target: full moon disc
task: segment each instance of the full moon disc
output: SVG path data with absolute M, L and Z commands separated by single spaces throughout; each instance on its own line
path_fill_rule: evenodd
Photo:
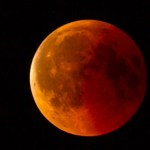
M 109 133 L 119 128 L 132 118 L 132 117 L 137 111 L 143 101 L 146 89 L 146 69 L 143 56 L 136 44 L 127 34 L 115 26 L 105 22 L 94 20 L 81 20 L 69 23 L 60 27 L 47 36 L 41 44 L 35 54 L 31 65 L 30 76 L 30 80 L 31 90 L 36 104 L 43 116 L 56 127 L 64 131 L 75 135 L 86 136 L 96 136 Z

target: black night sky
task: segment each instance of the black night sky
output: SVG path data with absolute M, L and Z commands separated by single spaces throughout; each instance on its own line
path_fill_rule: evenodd
M 150 35 L 150 2 L 147 0 L 131 1 L 133 0 L 127 1 L 101 0 L 83 0 L 78 1 L 76 0 L 68 2 L 64 0 L 49 0 L 49 2 L 41 1 L 35 1 L 27 0 L 25 1 L 6 1 L 0 2 L 0 51 L 1 61 L 0 65 L 1 87 L 0 112 L 0 135 L 1 137 L 0 144 L 3 150 L 12 149 L 17 149 L 21 150 L 26 149 L 39 150 L 54 149 L 73 150 L 71 149 L 92 150 L 114 150 L 112 149 L 125 150 L 136 149 L 138 148 L 143 150 L 150 149 L 150 111 L 149 78 L 147 82 L 147 91 L 142 105 L 134 117 L 120 129 L 105 136 L 89 138 L 75 136 L 62 132 L 47 121 L 38 110 L 35 104 L 30 90 L 29 77 L 30 67 L 32 59 L 39 45 L 47 35 L 60 26 L 75 20 L 88 19 L 93 19 L 105 21 L 115 25 L 129 34 L 139 47 L 144 57 L 147 68 L 147 77 L 149 77 L 150 59 L 150 41 L 149 43 Z

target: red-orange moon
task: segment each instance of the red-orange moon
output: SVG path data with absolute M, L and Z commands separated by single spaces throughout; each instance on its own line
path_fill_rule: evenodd
M 47 120 L 60 129 L 69 133 L 82 136 L 96 136 L 109 133 L 119 128 L 132 118 L 132 117 L 137 111 L 143 101 L 146 89 L 146 69 L 143 56 L 136 44 L 128 35 L 118 28 L 111 24 L 96 20 L 81 20 L 69 23 L 60 27 L 47 36 L 41 44 L 35 54 L 31 65 L 30 76 L 30 81 L 31 89 L 36 105 Z

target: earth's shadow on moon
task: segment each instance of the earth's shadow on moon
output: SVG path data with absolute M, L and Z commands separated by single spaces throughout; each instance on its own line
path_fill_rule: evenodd
M 146 91 L 145 98 L 141 106 L 135 115 L 122 126 L 119 128 L 108 133 L 102 135 L 92 136 L 84 136 L 76 135 L 69 133 L 66 132 L 54 126 L 58 132 L 57 135 L 58 133 L 59 138 L 63 138 L 64 139 L 66 143 L 71 142 L 71 144 L 87 146 L 88 147 L 87 145 L 92 146 L 90 145 L 97 144 L 98 142 L 99 147 L 101 144 L 106 147 L 105 148 L 113 146 L 118 146 L 121 140 L 121 145 L 124 146 L 122 145 L 126 146 L 126 144 L 130 144 L 127 142 L 133 141 L 136 136 L 138 135 L 139 131 L 139 126 L 136 124 L 141 124 L 142 114 L 144 114 L 146 102 L 147 93 Z M 129 143 L 134 145 L 136 143 Z M 143 129 L 140 130 L 141 133 L 141 130 L 145 130 Z M 142 128 L 142 126 L 140 127 Z

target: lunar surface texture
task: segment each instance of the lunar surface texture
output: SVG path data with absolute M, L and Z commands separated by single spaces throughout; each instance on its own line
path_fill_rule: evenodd
M 38 48 L 33 58 L 30 71 L 30 84 L 33 97 L 38 108 L 45 118 L 56 127 L 70 134 L 81 136 L 98 136 L 107 134 L 120 128 L 132 118 L 139 108 L 144 98 L 146 87 L 146 69 L 143 55 L 138 47 L 132 39 L 123 31 L 114 25 L 104 22 L 96 20 L 79 20 L 67 24 L 60 27 L 51 33 L 46 37 Z

